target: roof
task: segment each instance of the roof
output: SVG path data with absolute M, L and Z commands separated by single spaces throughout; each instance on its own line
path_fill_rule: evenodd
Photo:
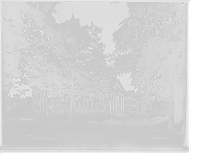
M 124 93 L 125 92 L 126 92 L 122 84 L 119 79 L 117 81 L 122 89 Z

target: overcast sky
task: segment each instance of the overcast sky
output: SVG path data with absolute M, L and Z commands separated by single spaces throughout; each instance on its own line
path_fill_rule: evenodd
M 65 2 L 56 6 L 57 13 L 52 15 L 55 17 L 57 23 L 59 24 L 68 20 L 72 17 L 72 14 L 74 14 L 75 18 L 79 18 L 82 25 L 88 24 L 89 26 L 91 22 L 92 22 L 99 27 L 103 28 L 102 37 L 102 41 L 105 43 L 106 47 L 105 53 L 112 53 L 114 49 L 114 45 L 112 41 L 112 35 L 119 27 L 119 23 L 129 16 L 128 9 L 126 3 L 119 3 L 101 2 Z M 128 74 L 124 76 L 119 79 L 126 90 L 130 90 L 134 88 L 130 86 L 130 77 L 129 79 L 130 74 Z

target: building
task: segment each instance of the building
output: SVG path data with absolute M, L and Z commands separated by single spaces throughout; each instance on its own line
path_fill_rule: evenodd
M 29 97 L 23 98 L 19 96 L 21 95 L 18 94 L 14 94 L 12 98 L 13 109 L 15 110 L 19 109 L 23 109 L 28 110 L 31 106 L 31 99 L 33 98 Z
M 134 91 L 135 90 L 132 90 L 125 92 L 125 105 L 124 103 L 125 112 L 129 113 L 131 115 L 139 114 L 140 115 L 152 115 L 152 103 L 150 102 L 146 102 L 142 100 L 137 96 L 136 95 Z
M 124 95 L 125 91 L 120 81 L 116 80 L 111 86 L 111 88 L 115 89 L 119 92 L 117 94 L 113 95 L 111 99 L 107 100 L 105 100 L 105 104 L 103 105 L 93 101 L 92 100 L 88 98 L 84 98 L 81 100 L 77 101 L 73 100 L 73 110 L 76 114 L 81 115 L 106 115 L 104 114 L 111 115 L 124 115 Z M 63 101 L 57 102 L 49 98 L 40 92 L 40 91 L 33 89 L 32 92 L 32 100 L 31 117 L 49 116 L 56 115 L 67 115 L 69 112 L 69 106 L 70 106 L 69 102 L 61 102 Z

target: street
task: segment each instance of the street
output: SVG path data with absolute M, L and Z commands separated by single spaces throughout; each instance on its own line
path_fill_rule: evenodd
M 3 127 L 3 145 L 5 148 L 19 148 L 19 147 L 31 149 L 31 148 L 35 149 L 40 148 L 49 149 L 54 148 L 72 150 L 102 150 L 120 150 L 124 149 L 131 150 L 144 147 L 154 147 L 160 149 L 183 149 L 182 145 L 183 141 L 183 135 L 163 130 L 159 131 L 154 131 L 147 128 L 143 130 L 140 128 L 127 127 L 111 126 L 100 126 L 78 125 L 56 124 L 26 121 L 18 121 L 10 121 L 4 122 Z

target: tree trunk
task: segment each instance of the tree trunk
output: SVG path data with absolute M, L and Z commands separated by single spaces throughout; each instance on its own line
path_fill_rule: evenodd
M 170 98 L 169 113 L 169 128 L 168 126 L 169 130 L 173 130 L 174 128 L 174 112 L 175 108 L 174 93 L 174 88 L 172 79 L 170 79 Z

